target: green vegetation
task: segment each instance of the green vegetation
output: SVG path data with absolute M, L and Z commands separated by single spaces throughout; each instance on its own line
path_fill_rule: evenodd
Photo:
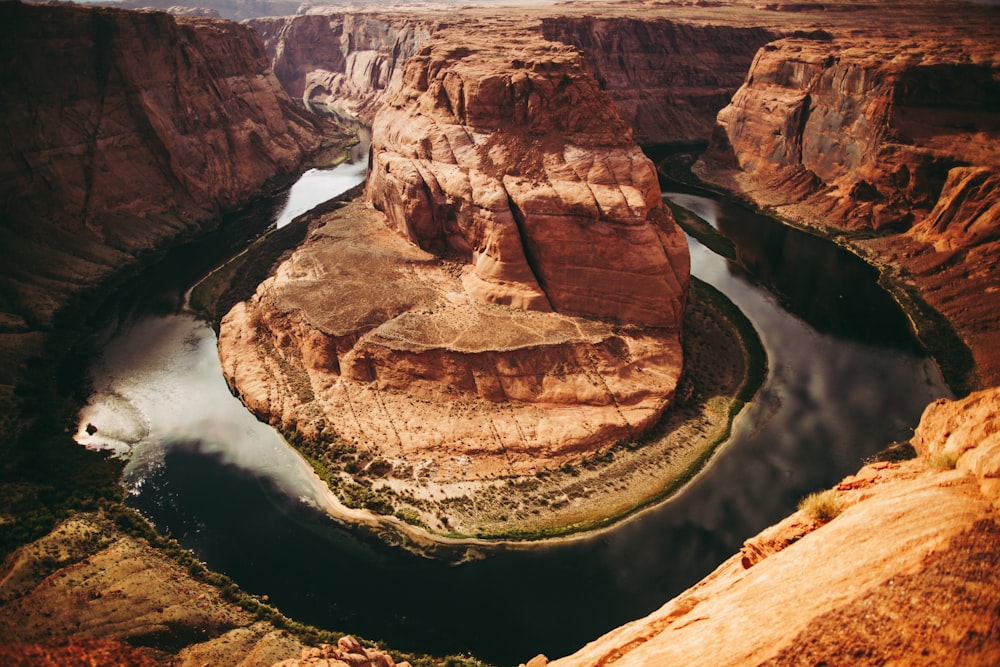
M 846 508 L 846 504 L 834 490 L 826 490 L 810 494 L 799 502 L 798 509 L 814 520 L 824 523 L 829 522 L 837 516 Z
M 956 468 L 960 454 L 953 451 L 939 451 L 930 455 L 928 459 L 928 465 L 932 468 L 942 470 L 952 470 Z
M 707 463 L 720 445 L 729 439 L 734 418 L 764 382 L 767 370 L 766 353 L 750 321 L 725 295 L 706 283 L 692 277 L 691 290 L 685 315 L 684 330 L 689 333 L 684 337 L 685 378 L 681 383 L 689 385 L 692 395 L 678 402 L 666 411 L 659 424 L 638 440 L 622 440 L 603 450 L 584 458 L 578 466 L 591 470 L 612 462 L 618 452 L 633 452 L 662 437 L 676 411 L 702 404 L 714 406 L 727 422 L 718 435 L 700 451 L 696 459 L 679 475 L 670 480 L 660 491 L 634 506 L 595 521 L 570 525 L 521 528 L 504 527 L 495 531 L 479 533 L 473 536 L 484 539 L 532 541 L 563 536 L 610 526 L 642 509 L 666 499 L 688 483 Z M 710 314 L 725 321 L 736 331 L 746 352 L 745 376 L 734 396 L 717 395 L 717 382 L 713 376 L 713 360 L 710 341 L 699 335 L 695 319 L 696 314 Z M 539 471 L 534 478 L 544 479 L 556 474 L 574 477 L 580 474 L 579 467 L 565 463 L 558 471 Z M 453 537 L 470 537 L 464 534 Z
M 16 426 L 0 440 L 0 513 L 0 557 L 46 534 L 60 521 L 75 511 L 95 509 L 101 501 L 121 502 L 123 490 L 119 483 L 122 463 L 102 453 L 91 451 L 80 446 L 71 438 L 77 427 L 78 396 L 86 391 L 86 386 L 75 387 L 76 392 L 59 391 L 59 369 L 53 359 L 62 358 L 54 355 L 29 359 L 22 379 L 15 389 L 12 409 L 17 411 Z

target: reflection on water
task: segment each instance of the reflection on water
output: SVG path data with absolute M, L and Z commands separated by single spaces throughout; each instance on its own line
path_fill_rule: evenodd
M 251 417 L 241 402 L 231 394 L 221 372 L 213 329 L 187 313 L 141 318 L 111 340 L 92 368 L 94 394 L 81 412 L 77 441 L 83 445 L 128 454 L 123 480 L 131 494 L 141 493 L 146 478 L 164 466 L 164 458 L 174 447 L 196 443 L 201 454 L 218 456 L 222 463 L 266 475 L 296 497 L 316 505 L 323 488 L 309 466 L 301 461 L 273 429 Z
M 359 126 L 356 131 L 364 134 L 360 141 L 350 149 L 346 161 L 336 167 L 327 169 L 311 169 L 305 172 L 289 190 L 287 201 L 275 220 L 276 227 L 281 228 L 288 224 L 296 217 L 308 211 L 331 198 L 331 193 L 342 193 L 364 180 L 368 164 L 368 146 L 370 142 L 370 131 Z
M 735 203 L 688 194 L 670 193 L 669 198 L 674 202 L 696 213 L 733 242 L 737 250 L 736 265 L 757 284 L 764 286 L 779 299 L 784 309 L 794 313 L 816 330 L 843 338 L 917 352 L 919 348 L 911 332 L 908 319 L 888 293 L 871 287 L 877 283 L 878 275 L 875 269 L 853 255 L 818 237 L 774 222 Z
M 840 286 L 829 259 L 808 260 L 834 274 L 817 275 L 783 271 L 779 263 L 810 256 L 794 237 L 783 239 L 779 253 L 761 252 L 733 231 L 743 261 L 730 264 L 691 241 L 693 273 L 727 293 L 754 323 L 770 356 L 767 380 L 758 397 L 736 420 L 733 439 L 679 497 L 599 535 L 528 551 L 498 548 L 483 559 L 456 566 L 407 554 L 338 525 L 315 508 L 320 489 L 310 471 L 274 432 L 260 424 L 230 396 L 219 371 L 213 331 L 185 314 L 140 316 L 121 328 L 94 365 L 95 395 L 81 417 L 80 439 L 133 452 L 125 475 L 133 492 L 130 501 L 214 568 L 227 573 L 250 593 L 265 594 L 285 613 L 301 621 L 388 641 L 395 648 L 442 653 L 470 652 L 499 665 L 518 664 L 538 653 L 566 655 L 604 632 L 647 613 L 697 581 L 738 549 L 744 539 L 791 512 L 800 498 L 857 470 L 861 458 L 910 435 L 925 404 L 946 392 L 933 364 L 917 352 L 903 329 L 874 342 L 867 336 L 841 335 L 841 328 L 822 325 L 789 282 L 823 282 L 811 293 L 820 301 L 841 293 L 861 301 L 883 298 L 870 277 Z M 717 227 L 741 224 L 738 211 L 723 211 Z M 716 204 L 701 198 L 684 200 L 703 215 Z M 99 428 L 91 437 L 83 429 L 89 421 Z

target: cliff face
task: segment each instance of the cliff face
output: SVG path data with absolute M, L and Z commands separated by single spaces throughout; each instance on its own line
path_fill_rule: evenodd
M 465 35 L 433 40 L 407 61 L 400 87 L 375 119 L 367 194 L 383 215 L 352 210 L 353 220 L 331 218 L 252 298 L 229 313 L 221 325 L 220 348 L 225 374 L 256 413 L 318 438 L 336 435 L 393 464 L 395 479 L 457 480 L 533 473 L 649 429 L 672 399 L 681 366 L 679 328 L 687 291 L 688 255 L 683 236 L 661 204 L 654 167 L 638 148 L 575 50 L 531 37 L 501 51 L 483 37 Z
M 921 293 L 924 299 L 953 323 L 974 354 L 979 376 L 966 381 L 982 387 L 1000 380 L 1000 358 L 995 341 L 1000 332 L 1000 292 L 993 267 L 1000 258 L 997 182 L 1000 175 L 1000 61 L 996 60 L 996 37 L 963 41 L 926 40 L 918 47 L 903 39 L 827 39 L 787 39 L 770 44 L 758 53 L 743 85 L 726 108 L 719 112 L 716 134 L 699 175 L 772 208 L 780 215 L 838 233 L 846 229 L 850 243 L 877 265 L 891 266 Z
M 745 78 L 748 67 L 759 48 L 779 36 L 775 29 L 682 23 L 659 18 L 616 18 L 559 16 L 542 19 L 542 33 L 546 39 L 575 46 L 584 53 L 601 86 L 614 101 L 620 115 L 632 127 L 636 141 L 643 145 L 673 142 L 697 142 L 706 140 L 712 133 L 714 115 L 728 103 Z
M 383 14 L 336 14 L 254 19 L 246 23 L 262 36 L 276 76 L 291 96 L 353 114 L 370 121 L 390 86 L 399 84 L 403 64 L 434 31 L 437 24 L 436 20 L 403 15 Z
M 778 36 L 777 30 L 756 27 L 674 22 L 657 16 L 642 18 L 578 16 L 562 14 L 541 17 L 491 16 L 479 18 L 477 30 L 488 24 L 494 31 L 512 31 L 576 47 L 585 55 L 587 63 L 640 144 L 704 141 L 710 136 L 716 112 L 727 104 L 742 81 L 757 49 Z M 377 14 L 334 14 L 255 19 L 247 23 L 261 34 L 278 77 L 290 95 L 349 111 L 370 120 L 392 85 L 398 84 L 405 61 L 419 50 L 421 44 L 441 30 L 447 31 L 451 23 L 439 15 L 385 12 Z
M 368 196 L 398 230 L 426 250 L 463 254 L 472 267 L 462 277 L 467 292 L 481 302 L 615 319 L 624 322 L 677 329 L 682 314 L 689 268 L 685 241 L 663 207 L 654 166 L 632 141 L 630 132 L 573 49 L 530 38 L 505 53 L 482 44 L 456 46 L 442 38 L 408 61 L 401 91 L 391 99 L 375 119 Z
M 6 332 L 48 327 L 53 313 L 73 292 L 96 283 L 146 250 L 199 226 L 259 191 L 270 178 L 291 172 L 319 142 L 318 126 L 298 111 L 272 75 L 262 45 L 249 28 L 210 19 L 176 19 L 165 14 L 2 3 L 0 7 L 0 56 L 4 63 L 0 102 L 4 109 L 0 139 L 0 196 L 3 218 L 0 230 L 7 256 L 3 271 L 3 322 Z
M 616 629 L 571 656 L 549 663 L 551 667 L 610 665 L 617 667 L 678 664 L 747 665 L 813 665 L 840 655 L 852 665 L 904 664 L 913 665 L 961 664 L 990 666 L 1000 661 L 1000 595 L 1000 522 L 996 519 L 1000 503 L 1000 390 L 994 388 L 957 401 L 940 400 L 928 407 L 912 441 L 920 457 L 909 461 L 871 464 L 830 491 L 841 513 L 827 523 L 804 509 L 746 542 L 745 548 L 696 585 L 645 618 Z

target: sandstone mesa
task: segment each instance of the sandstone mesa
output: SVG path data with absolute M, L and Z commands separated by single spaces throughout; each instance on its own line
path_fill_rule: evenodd
M 681 370 L 680 323 L 687 291 L 687 243 L 661 203 L 655 171 L 574 49 L 535 40 L 501 49 L 465 36 L 459 48 L 441 32 L 408 61 L 399 86 L 374 119 L 367 197 L 383 215 L 359 213 L 355 229 L 323 227 L 248 303 L 237 307 L 221 324 L 220 351 L 225 372 L 243 400 L 260 416 L 314 437 L 332 432 L 394 468 L 398 479 L 427 476 L 433 479 L 464 479 L 531 474 L 619 440 L 637 437 L 657 420 L 671 400 Z M 307 377 L 307 391 L 289 391 L 295 373 Z M 377 229 L 386 225 L 398 233 L 398 241 Z

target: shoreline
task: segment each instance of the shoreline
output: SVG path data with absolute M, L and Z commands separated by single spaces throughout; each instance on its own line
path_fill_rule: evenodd
M 657 162 L 657 170 L 660 176 L 680 187 L 708 193 L 745 207 L 751 211 L 771 218 L 781 224 L 827 241 L 856 256 L 877 272 L 879 285 L 894 300 L 910 322 L 914 337 L 934 362 L 949 388 L 958 397 L 982 387 L 977 377 L 978 367 L 969 344 L 959 333 L 953 321 L 928 303 L 920 286 L 911 280 L 907 280 L 905 267 L 887 260 L 876 253 L 873 246 L 880 241 L 877 237 L 834 227 L 804 214 L 796 219 L 778 211 L 775 204 L 756 200 L 750 193 L 742 191 L 730 172 L 723 169 L 700 168 L 697 174 L 694 170 L 700 162 L 686 164 L 683 160 L 671 162 L 668 158 Z M 705 180 L 710 174 L 715 180 Z
M 313 468 L 322 505 L 319 509 L 334 520 L 374 534 L 382 541 L 423 556 L 457 562 L 483 557 L 480 549 L 526 549 L 569 540 L 591 538 L 673 498 L 704 471 L 729 440 L 735 420 L 763 382 L 766 372 L 766 356 L 751 324 L 725 296 L 694 278 L 686 316 L 685 354 L 688 361 L 682 383 L 684 395 L 669 408 L 655 428 L 639 442 L 615 443 L 576 464 L 523 477 L 476 482 L 402 484 L 376 480 L 371 486 L 376 493 L 391 488 L 387 497 L 407 500 L 393 504 L 393 515 L 348 505 L 327 480 L 341 481 L 346 473 L 333 470 L 313 456 L 294 434 L 287 434 L 290 446 Z

